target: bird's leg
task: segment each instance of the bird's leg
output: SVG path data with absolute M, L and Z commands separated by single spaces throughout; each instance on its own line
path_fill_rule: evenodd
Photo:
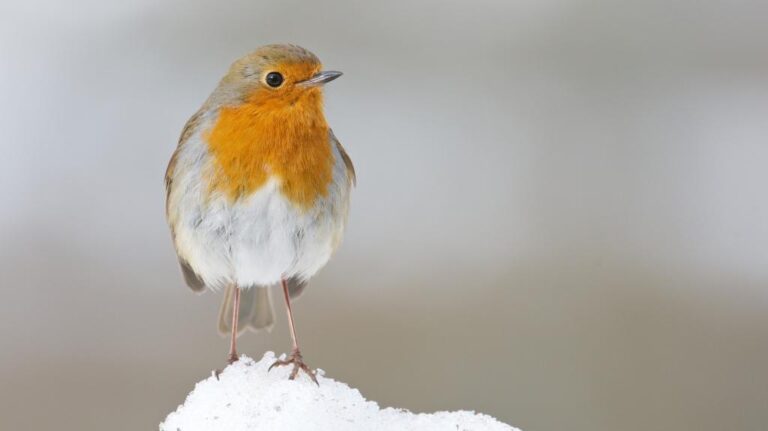
M 229 364 L 235 363 L 238 359 L 236 344 L 238 329 L 239 307 L 240 297 L 240 291 L 239 287 L 235 286 L 232 304 L 233 309 L 232 312 L 231 335 L 230 349 L 229 354 L 228 360 Z
M 292 341 L 292 350 L 290 354 L 287 358 L 283 360 L 279 359 L 270 366 L 269 370 L 276 366 L 280 366 L 293 364 L 293 369 L 289 377 L 292 381 L 297 375 L 299 370 L 303 370 L 312 380 L 314 382 L 319 385 L 314 372 L 303 361 L 303 360 L 298 343 L 291 306 L 289 290 L 287 282 L 283 277 L 281 283 L 283 290 Z

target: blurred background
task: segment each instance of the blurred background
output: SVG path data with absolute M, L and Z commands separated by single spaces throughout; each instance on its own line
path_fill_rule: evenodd
M 305 46 L 346 76 L 326 87 L 327 119 L 355 162 L 358 178 L 346 242 L 294 307 L 306 361 L 382 404 L 420 411 L 467 409 L 482 411 L 525 430 L 765 430 L 768 417 L 768 3 L 757 1 L 546 1 L 406 2 L 190 1 L 74 2 L 4 0 L 0 5 L 0 321 L 0 428 L 11 430 L 152 430 L 210 370 L 225 365 L 227 342 L 214 328 L 221 293 L 195 296 L 183 285 L 164 218 L 163 173 L 186 119 L 195 112 L 234 59 L 265 43 L 290 42 Z M 267 349 L 285 353 L 291 347 L 282 308 L 274 331 L 242 337 L 241 351 L 258 359 Z

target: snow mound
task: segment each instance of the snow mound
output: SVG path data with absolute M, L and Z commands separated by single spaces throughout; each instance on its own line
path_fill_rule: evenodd
M 391 431 L 397 430 L 508 431 L 520 431 L 489 416 L 468 411 L 440 412 L 429 414 L 415 414 L 406 410 L 390 408 L 381 409 L 377 403 L 365 400 L 359 392 L 345 384 L 323 376 L 323 371 L 318 371 L 319 388 L 303 373 L 294 382 L 287 378 L 292 367 L 277 367 L 268 373 L 268 368 L 276 359 L 273 352 L 267 352 L 259 362 L 244 356 L 237 362 L 227 367 L 217 378 L 212 376 L 198 383 L 182 405 L 160 425 L 160 431 L 247 431 L 358 430 Z

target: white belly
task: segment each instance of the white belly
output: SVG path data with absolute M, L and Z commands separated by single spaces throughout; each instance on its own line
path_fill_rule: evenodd
M 201 214 L 198 220 L 178 226 L 175 232 L 178 251 L 208 286 L 217 287 L 233 281 L 240 286 L 267 285 L 279 282 L 281 277 L 297 276 L 307 278 L 315 274 L 329 259 L 339 239 L 343 225 L 343 220 L 336 220 L 327 205 L 321 205 L 319 209 L 304 213 L 283 197 L 279 190 L 279 183 L 273 179 L 258 191 L 246 199 L 242 199 L 232 204 L 224 197 L 217 197 L 211 200 Z
M 347 216 L 350 182 L 341 156 L 334 145 L 333 151 L 335 159 L 333 177 L 326 196 L 319 199 L 311 210 L 303 211 L 285 198 L 280 191 L 279 179 L 273 178 L 253 194 L 233 202 L 223 195 L 206 195 L 207 186 L 201 176 L 211 164 L 205 147 L 195 137 L 180 155 L 169 198 L 169 218 L 174 234 L 177 253 L 185 260 L 209 288 L 215 289 L 234 282 L 241 287 L 275 284 L 283 277 L 309 278 L 325 265 L 341 239 Z

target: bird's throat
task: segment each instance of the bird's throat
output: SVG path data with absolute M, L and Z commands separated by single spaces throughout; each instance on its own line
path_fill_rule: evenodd
M 214 159 L 212 171 L 209 175 L 209 192 L 224 194 L 233 201 L 246 198 L 256 192 L 272 178 L 279 180 L 281 193 L 292 203 L 303 210 L 311 208 L 319 197 L 327 195 L 332 176 L 333 158 L 329 137 L 329 129 L 323 114 L 321 96 L 301 100 L 289 105 L 272 106 L 268 103 L 245 103 L 237 106 L 221 108 L 216 123 L 204 136 Z

